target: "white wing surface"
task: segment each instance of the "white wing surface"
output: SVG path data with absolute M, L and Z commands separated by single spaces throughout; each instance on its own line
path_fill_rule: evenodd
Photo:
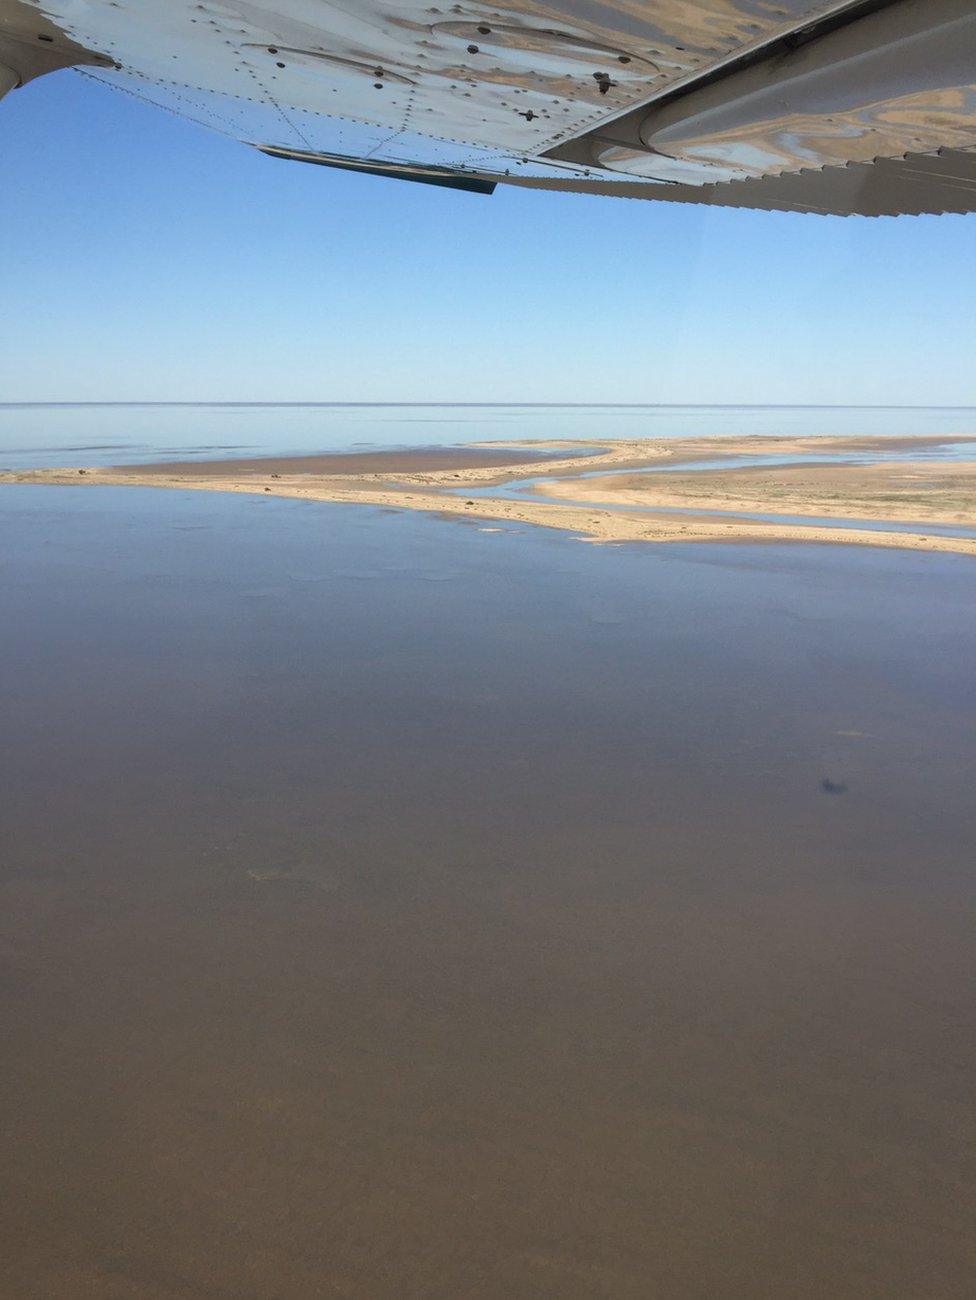
M 396 0 L 0 0 L 0 94 L 53 69 L 76 65 L 103 82 L 279 157 L 489 193 L 497 183 L 636 198 L 810 212 L 866 215 L 976 211 L 976 0 L 569 0 L 447 3 Z

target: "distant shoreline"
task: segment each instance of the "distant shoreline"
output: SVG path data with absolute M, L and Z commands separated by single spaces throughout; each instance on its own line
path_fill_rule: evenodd
M 315 399 L 283 401 L 265 400 L 165 400 L 139 399 L 118 401 L 110 399 L 88 400 L 55 399 L 45 400 L 25 400 L 0 401 L 0 409 L 37 408 L 211 408 L 218 407 L 241 408 L 377 408 L 514 409 L 726 411 L 837 411 L 848 410 L 871 411 L 976 411 L 976 404 L 948 404 L 780 403 L 721 402 L 709 403 L 679 402 L 605 402 L 473 401 L 429 400 L 424 401 Z
M 66 468 L 13 471 L 0 474 L 0 484 L 137 486 L 254 494 L 337 503 L 374 505 L 484 521 L 498 529 L 523 524 L 565 530 L 591 542 L 806 542 L 883 547 L 976 555 L 976 435 L 948 435 L 775 437 L 768 435 L 683 438 L 497 441 L 464 447 L 160 463 L 101 468 Z M 959 443 L 973 443 L 973 460 L 919 457 Z

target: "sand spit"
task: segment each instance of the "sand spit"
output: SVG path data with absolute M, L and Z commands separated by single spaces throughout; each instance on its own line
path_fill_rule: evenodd
M 697 439 L 595 440 L 591 445 L 559 440 L 480 444 L 474 448 L 223 461 L 167 463 L 123 467 L 45 469 L 0 473 L 0 483 L 141 486 L 256 494 L 424 511 L 505 525 L 528 524 L 570 531 L 592 542 L 813 542 L 976 554 L 976 539 L 929 533 L 927 527 L 976 527 L 976 461 L 910 459 L 950 444 L 972 443 L 976 459 L 976 435 L 882 438 L 819 437 L 781 438 L 764 436 Z M 735 465 L 682 472 L 683 467 L 727 457 L 818 456 L 836 456 L 832 463 L 803 463 L 772 467 Z M 526 497 L 489 494 L 502 483 L 510 488 L 535 479 Z M 817 523 L 817 517 L 870 521 L 871 528 Z M 812 516 L 810 523 L 789 519 L 751 520 L 739 514 Z M 896 458 L 863 465 L 857 458 L 892 452 Z M 887 521 L 901 525 L 897 531 L 877 527 Z M 640 475 L 632 471 L 653 468 L 666 472 Z
M 542 493 L 555 499 L 632 506 L 805 515 L 915 523 L 921 521 L 942 525 L 976 526 L 976 462 L 899 461 L 868 464 L 803 464 L 764 468 L 738 467 L 720 471 L 683 473 L 679 470 L 662 474 L 608 474 L 592 480 L 561 479 L 541 487 Z

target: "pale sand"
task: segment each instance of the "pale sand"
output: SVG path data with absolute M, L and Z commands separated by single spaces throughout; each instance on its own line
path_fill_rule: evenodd
M 840 456 L 888 450 L 903 452 L 965 441 L 976 445 L 976 435 L 886 438 L 809 437 L 805 438 L 745 437 L 577 442 L 490 443 L 463 452 L 445 453 L 442 463 L 428 451 L 270 460 L 191 462 L 90 469 L 64 468 L 2 473 L 0 483 L 144 486 L 256 494 L 424 511 L 509 524 L 528 524 L 571 531 L 592 542 L 814 542 L 976 554 L 976 538 L 932 535 L 925 526 L 976 525 L 976 463 L 902 460 L 871 465 L 843 464 L 701 470 L 682 475 L 680 466 L 723 456 L 833 454 Z M 911 532 L 737 518 L 733 512 L 822 516 L 917 524 Z M 459 489 L 479 490 L 541 477 L 548 479 L 535 490 L 551 500 L 456 496 Z M 668 467 L 668 473 L 637 475 L 621 472 L 655 466 Z M 653 514 L 653 507 L 691 509 L 692 515 Z M 533 448 L 547 458 L 532 459 Z M 579 476 L 605 470 L 593 479 Z
M 810 464 L 689 473 L 609 475 L 581 482 L 566 478 L 543 486 L 542 492 L 557 499 L 614 504 L 823 516 L 948 525 L 976 525 L 976 462 L 899 461 L 863 465 Z

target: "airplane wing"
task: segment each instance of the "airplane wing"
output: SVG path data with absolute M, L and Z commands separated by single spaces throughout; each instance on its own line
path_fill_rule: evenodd
M 496 0 L 202 0 L 0 0 L 0 95 L 48 71 L 72 66 L 118 90 L 254 146 L 272 157 L 487 193 L 498 184 L 631 198 L 799 212 L 874 215 L 976 211 L 976 0 Z

